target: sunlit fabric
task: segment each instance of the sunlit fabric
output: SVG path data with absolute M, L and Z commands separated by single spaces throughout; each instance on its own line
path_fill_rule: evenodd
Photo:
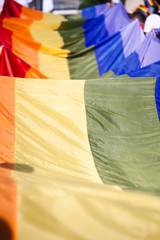
M 83 239 L 90 238 L 96 240 L 99 235 L 103 240 L 106 235 L 115 240 L 120 236 L 124 239 L 141 239 L 141 233 L 152 238 L 160 236 L 159 180 L 160 176 L 158 169 L 160 156 L 159 152 L 160 146 L 159 122 L 156 102 L 159 97 L 159 79 L 153 78 L 111 78 L 101 81 L 96 80 L 86 81 L 72 81 L 10 78 L 0 77 L 0 180 L 0 187 L 1 191 L 0 200 L 0 222 L 2 221 L 8 234 L 12 235 L 12 239 L 35 239 L 35 237 L 48 240 L 61 238 L 72 239 L 79 237 Z
M 152 32 L 145 38 L 138 21 L 131 22 L 121 2 L 111 8 L 104 14 L 99 17 L 90 20 L 84 25 L 85 20 L 81 19 L 68 19 L 50 14 L 44 14 L 24 7 L 13 1 L 6 0 L 2 14 L 0 31 L 1 33 L 0 41 L 3 49 L 1 59 L 2 64 L 1 71 L 1 75 L 19 77 L 28 77 L 60 79 L 92 79 L 105 78 L 106 76 L 126 74 L 130 76 L 143 76 L 158 77 L 157 64 L 159 60 L 159 54 L 156 50 L 159 46 L 159 40 Z M 152 65 L 152 71 L 140 70 L 139 69 Z M 25 18 L 20 14 L 25 10 Z M 18 65 L 23 71 L 16 70 Z M 13 57 L 20 60 L 13 61 Z M 16 9 L 13 14 L 12 9 Z M 88 34 L 89 38 L 85 39 Z M 19 11 L 19 15 L 15 13 Z M 35 15 L 34 20 L 32 15 Z
M 0 20 L 0 189 L 0 240 L 77 240 L 88 239 L 95 240 L 99 239 L 120 240 L 160 240 L 160 234 L 160 97 L 160 78 L 154 78 L 159 72 L 159 50 L 158 39 L 151 33 L 145 38 L 144 34 L 138 21 L 131 22 L 121 3 L 104 12 L 106 4 L 96 7 L 97 12 L 91 11 L 94 18 L 87 21 L 80 16 L 69 17 L 57 16 L 26 8 L 11 0 L 6 0 Z M 113 71 L 118 70 L 125 63 L 124 71 L 132 77 L 126 76 L 115 77 Z M 92 35 L 87 44 L 85 37 L 87 32 Z M 152 51 L 154 56 L 149 57 Z M 134 53 L 136 58 L 131 59 Z

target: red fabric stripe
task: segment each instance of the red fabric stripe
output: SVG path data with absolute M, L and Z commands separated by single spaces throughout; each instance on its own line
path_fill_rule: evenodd
M 1 26 L 0 27 L 0 46 L 2 45 L 4 46 L 11 51 L 12 51 L 12 38 L 13 32 L 9 30 L 4 28 Z
M 41 20 L 43 17 L 43 13 L 41 11 L 33 10 L 35 9 L 30 9 L 21 5 L 18 3 L 12 0 L 5 0 L 5 1 L 2 13 L 1 14 L 2 17 L 14 17 L 26 19 Z
M 0 58 L 0 75 L 3 76 L 19 77 L 23 78 L 27 75 L 26 74 L 31 67 L 26 63 L 4 47 L 2 47 Z
M 11 0 L 5 0 L 3 8 L 3 11 L 1 12 L 1 16 L 8 17 L 20 17 L 21 15 L 21 13 L 22 5 L 19 4 Z

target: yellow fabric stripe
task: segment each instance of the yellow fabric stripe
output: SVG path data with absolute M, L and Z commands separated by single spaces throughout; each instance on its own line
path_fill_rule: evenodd
M 60 22 L 64 21 L 68 21 L 67 20 L 65 17 L 65 16 L 60 15 L 56 15 L 52 13 L 43 13 L 43 20 L 48 21 L 62 21 Z
M 35 31 L 35 29 L 39 30 L 44 29 L 48 29 L 55 30 L 59 28 L 61 24 L 61 21 L 48 21 L 40 20 L 36 20 L 35 22 L 34 20 L 30 27 L 30 29 L 34 29 Z
M 15 96 L 16 141 L 15 146 L 15 164 L 25 164 L 33 168 L 34 174 L 38 174 L 46 176 L 53 176 L 59 178 L 69 179 L 101 183 L 101 180 L 97 172 L 91 152 L 88 139 L 86 120 L 86 115 L 84 101 L 84 87 L 85 81 L 64 81 L 21 79 L 16 79 Z
M 33 21 L 24 19 L 12 18 L 4 18 L 2 21 L 2 26 L 12 31 L 22 37 L 29 40 L 33 40 L 38 42 L 44 44 L 51 46 L 62 48 L 64 46 L 64 42 L 62 37 L 61 36 L 58 32 L 59 31 L 54 31 L 51 29 L 46 29 L 45 27 L 41 29 L 41 24 L 42 24 L 41 20 L 40 23 L 36 22 L 36 24 L 34 26 Z M 36 25 L 38 26 L 36 29 Z M 60 24 L 60 23 L 61 22 L 57 23 Z
M 67 58 L 67 57 L 70 52 L 69 50 L 65 50 L 65 49 L 58 48 L 54 46 L 53 47 L 48 45 L 42 45 L 39 50 L 40 51 L 51 55 L 58 56 L 65 58 Z
M 110 239 L 115 240 L 119 239 L 128 240 L 147 240 L 160 238 L 160 198 L 139 193 L 124 191 L 120 188 L 115 186 L 110 186 L 102 184 L 94 164 L 88 141 L 86 122 L 86 117 L 84 99 L 84 87 L 85 81 L 62 81 L 26 79 L 16 79 L 15 94 L 15 117 L 16 131 L 15 154 L 15 166 L 12 175 L 18 182 L 18 239 L 29 240 L 59 240 L 63 239 L 70 240 L 90 239 L 94 240 L 101 239 Z
M 56 80 L 70 80 L 70 75 L 68 62 L 66 57 L 56 56 L 50 55 L 39 51 L 38 55 L 39 63 L 39 69 L 42 74 L 49 78 Z
M 56 15 L 49 13 L 45 14 L 44 13 L 44 18 L 42 20 L 38 20 L 32 21 L 34 22 L 30 25 L 30 29 L 34 29 L 33 30 L 37 29 L 41 30 L 39 29 L 45 29 L 56 30 L 60 27 L 62 22 L 67 21 L 64 16 Z
M 47 29 L 45 30 L 31 30 L 31 34 L 34 40 L 43 44 L 56 47 L 61 48 L 64 46 L 64 42 L 62 37 L 61 36 L 58 32 L 59 31 L 55 31 Z
M 30 174 L 26 176 L 23 174 L 17 174 L 19 179 L 19 203 L 18 207 L 19 211 L 18 227 L 19 239 L 28 240 L 28 239 L 33 240 L 37 239 L 42 240 L 55 240 L 60 239 L 73 240 L 90 239 L 94 240 L 101 239 L 110 239 L 115 240 L 119 239 L 126 240 L 141 240 L 160 239 L 160 200 L 159 198 L 143 194 L 124 191 L 122 191 L 111 186 L 104 186 L 106 185 L 79 183 L 70 181 L 60 181 L 50 178 L 44 178 Z
M 65 18 L 65 16 L 60 15 L 56 15 L 52 13 L 43 13 L 43 19 L 46 21 L 62 21 L 60 22 L 64 21 L 63 22 L 68 20 Z

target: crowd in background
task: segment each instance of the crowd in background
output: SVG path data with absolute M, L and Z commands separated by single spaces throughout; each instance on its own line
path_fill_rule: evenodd
M 131 19 L 133 20 L 136 18 L 138 18 L 141 23 L 143 29 L 146 34 L 150 32 L 153 28 L 154 29 L 160 28 L 160 1 L 158 0 L 157 1 L 153 0 L 145 0 L 144 5 L 140 5 L 134 9 L 129 14 Z
M 160 0 L 154 0 L 136 1 L 132 1 L 131 5 L 129 0 L 125 2 L 126 9 L 132 21 L 133 20 L 137 19 L 139 20 L 144 31 L 147 35 L 152 29 L 156 29 L 160 28 Z M 107 3 L 111 6 L 120 2 L 120 0 L 113 0 Z M 138 3 L 142 3 L 140 4 L 138 6 Z

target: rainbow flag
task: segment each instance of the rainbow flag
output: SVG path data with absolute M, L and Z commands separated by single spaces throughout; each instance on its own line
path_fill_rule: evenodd
M 139 22 L 137 21 L 132 22 L 125 27 L 120 31 L 111 36 L 106 38 L 93 46 L 86 49 L 84 39 L 78 41 L 74 41 L 72 37 L 78 38 L 78 34 L 74 34 L 74 30 L 72 31 L 72 35 L 70 35 L 71 31 L 67 31 L 63 32 L 65 38 L 69 40 L 70 44 L 63 48 L 53 47 L 51 43 L 47 45 L 47 41 L 55 41 L 55 38 L 47 38 L 45 34 L 45 37 L 43 43 L 33 41 L 29 35 L 29 31 L 27 40 L 27 31 L 17 31 L 13 32 L 10 30 L 6 29 L 7 23 L 10 29 L 15 27 L 10 19 L 6 19 L 3 25 L 0 29 L 1 34 L 0 38 L 2 43 L 6 49 L 8 49 L 17 56 L 42 75 L 42 77 L 57 79 L 87 79 L 98 78 L 103 75 L 103 78 L 105 78 L 108 71 L 113 69 L 117 65 L 118 65 L 134 51 L 136 50 L 139 45 L 145 38 Z M 76 66 L 82 67 L 80 72 Z M 49 31 L 50 37 L 54 32 Z M 40 30 L 40 34 L 43 39 L 43 36 Z M 116 52 L 115 49 L 120 49 Z M 38 32 L 36 30 L 35 34 Z
M 111 56 L 115 48 L 110 49 L 110 44 L 115 43 L 117 48 L 117 43 L 122 52 L 121 56 L 122 56 L 124 47 L 127 43 L 125 35 L 119 33 L 110 38 L 108 37 L 117 32 L 125 26 L 133 25 L 132 24 L 127 15 L 122 4 L 117 4 L 110 13 L 108 18 L 106 13 L 105 19 L 106 25 L 100 35 L 96 32 L 101 30 L 102 22 L 104 23 L 104 19 L 97 18 L 97 22 L 87 22 L 85 26 L 77 28 L 77 19 L 75 25 L 73 24 L 74 20 L 71 21 L 71 27 L 70 24 L 70 20 L 63 22 L 60 28 L 54 31 L 50 29 L 50 25 L 43 25 L 41 20 L 24 19 L 16 17 L 5 17 L 5 11 L 10 13 L 10 5 L 5 5 L 1 20 L 1 25 L 0 29 L 1 33 L 1 41 L 3 46 L 23 61 L 33 69 L 39 73 L 38 78 L 67 79 L 87 79 L 98 78 L 103 75 L 111 69 L 111 67 L 101 66 L 105 63 L 107 55 Z M 141 36 L 140 31 L 136 28 L 132 30 L 137 32 L 137 36 L 137 40 L 130 44 L 131 48 L 127 48 L 125 51 L 125 57 L 132 52 L 137 44 L 139 44 Z M 121 21 L 118 20 L 118 16 L 115 20 L 114 15 L 119 8 L 119 16 L 122 16 Z M 91 43 L 87 36 L 92 36 L 92 47 L 87 48 Z M 100 53 L 102 48 L 106 50 L 106 54 L 104 56 Z M 112 28 L 111 27 L 108 20 L 112 19 L 114 19 L 112 23 Z M 69 28 L 62 27 L 63 24 L 68 24 Z M 81 70 L 80 72 L 76 66 L 80 66 Z M 132 34 L 132 31 L 126 35 L 128 39 L 128 35 Z M 101 43 L 98 42 L 103 40 L 103 48 Z M 23 77 L 23 76 L 15 74 L 14 76 Z M 116 43 L 115 38 L 120 40 Z M 95 32 L 95 25 L 97 26 L 97 30 Z M 12 4 L 18 4 L 11 1 Z M 33 10 L 27 9 L 29 11 Z M 112 29 L 112 31 L 108 30 Z
M 153 7 L 154 5 L 153 0 L 145 0 L 146 5 L 149 7 Z
M 86 29 L 82 28 L 84 20 L 70 20 L 63 17 L 47 15 L 28 9 L 7 0 L 1 19 L 0 34 L 0 75 L 7 75 L 12 77 L 0 77 L 0 240 L 41 240 L 66 239 L 70 240 L 79 239 L 132 239 L 160 239 L 160 191 L 159 187 L 160 179 L 159 163 L 160 159 L 160 78 L 132 78 L 125 76 L 114 78 L 113 70 L 128 58 L 134 52 L 140 49 L 142 54 L 141 42 L 149 41 L 149 37 L 145 38 L 138 21 L 131 22 L 124 18 L 122 25 L 118 25 L 118 19 L 112 24 L 113 32 L 108 34 L 107 29 L 112 28 L 106 21 L 105 29 L 100 38 L 95 38 L 93 44 L 87 48 L 84 36 L 84 32 L 90 31 L 94 37 L 95 31 L 93 25 L 97 24 L 97 30 L 106 19 L 114 19 L 106 14 L 85 25 Z M 14 76 L 27 78 L 14 78 Z M 121 10 L 121 4 L 117 6 Z M 70 79 L 74 81 L 65 81 Z
M 0 209 L 0 227 L 2 239 L 43 239 L 94 239 L 100 238 L 119 239 L 140 239 L 143 232 L 143 240 L 149 238 L 154 239 L 160 237 L 160 191 L 159 187 L 160 177 L 159 165 L 160 157 L 160 125 L 157 111 L 159 111 L 159 92 L 160 80 L 153 78 L 130 78 L 125 76 L 120 78 L 108 78 L 102 81 L 95 80 L 87 81 L 57 81 L 53 80 L 8 78 L 0 77 Z
M 40 13 L 34 10 L 35 19 L 29 19 L 33 10 L 24 8 L 28 14 L 25 19 L 17 17 L 10 17 L 13 15 L 11 6 L 20 9 L 24 7 L 10 0 L 8 5 L 6 0 L 2 16 L 1 15 L 0 40 L 2 46 L 1 57 L 1 63 L 0 74 L 4 76 L 38 78 L 66 79 L 83 79 L 104 78 L 107 76 L 112 76 L 126 73 L 130 75 L 130 73 L 138 70 L 139 66 L 139 61 L 132 61 L 133 55 L 142 55 L 142 58 L 145 63 L 141 65 L 141 68 L 159 61 L 159 57 L 156 51 L 151 59 L 147 57 L 149 53 L 153 49 L 149 48 L 143 51 L 143 45 L 148 46 L 149 35 L 143 43 L 144 35 L 138 22 L 130 22 L 123 6 L 122 3 L 116 5 L 105 14 L 92 20 L 88 20 L 85 25 L 77 27 L 77 20 L 65 20 L 57 30 L 51 30 L 51 26 L 46 19 L 44 26 L 40 20 L 37 20 Z M 156 42 L 156 37 L 152 36 L 154 43 L 149 46 L 155 45 L 159 46 L 158 38 Z M 153 76 L 159 76 L 158 73 L 153 72 Z M 5 12 L 8 13 L 9 17 L 5 17 Z M 143 58 L 143 53 L 146 53 L 146 58 Z M 80 66 L 81 72 L 77 66 Z M 132 53 L 132 57 L 128 56 Z M 116 15 L 117 10 L 119 10 Z
M 137 9 L 137 11 L 142 12 L 140 13 L 146 14 L 148 11 L 148 7 L 144 6 L 145 5 L 140 5 Z

